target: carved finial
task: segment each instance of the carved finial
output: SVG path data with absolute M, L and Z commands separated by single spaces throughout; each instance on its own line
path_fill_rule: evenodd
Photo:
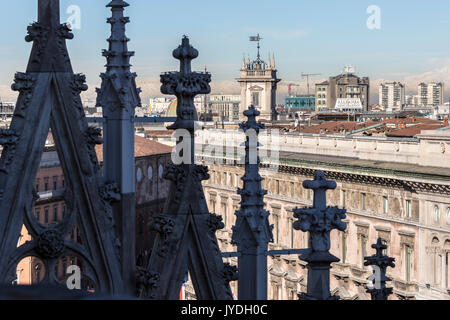
M 177 121 L 168 129 L 177 129 L 182 128 L 190 130 L 194 130 L 194 122 L 198 120 L 193 98 L 198 94 L 208 94 L 211 90 L 209 83 L 211 82 L 211 74 L 207 73 L 192 72 L 191 67 L 191 61 L 198 57 L 199 52 L 189 44 L 189 40 L 187 36 L 183 36 L 181 45 L 173 51 L 173 56 L 180 61 L 180 72 L 169 72 L 161 75 L 161 93 L 175 95 L 178 101 L 177 112 Z
M 243 122 L 239 124 L 240 129 L 241 129 L 245 132 L 246 132 L 251 129 L 255 130 L 258 135 L 260 130 L 260 129 L 264 129 L 265 125 L 256 121 L 256 117 L 260 115 L 260 111 L 258 111 L 252 104 L 247 111 L 246 109 L 243 113 L 248 119 L 246 122 Z
M 336 188 L 336 182 L 332 181 L 326 180 L 325 175 L 322 171 L 316 171 L 313 181 L 303 181 L 303 187 L 314 190 L 314 206 L 310 208 L 294 209 L 294 217 L 298 219 L 293 225 L 294 229 L 310 233 L 310 252 L 302 255 L 301 260 L 308 262 L 308 283 L 307 294 L 299 296 L 302 299 L 317 299 L 321 300 L 336 299 L 339 297 L 332 297 L 330 293 L 330 276 L 329 271 L 331 263 L 340 261 L 338 258 L 329 253 L 330 247 L 330 234 L 333 229 L 344 231 L 348 225 L 341 220 L 346 218 L 346 210 L 335 207 L 327 207 L 326 202 L 326 192 L 327 190 Z
M 337 187 L 336 181 L 326 180 L 324 172 L 319 170 L 315 172 L 314 180 L 307 180 L 303 182 L 303 188 L 310 189 L 314 190 L 314 199 L 313 206 L 319 209 L 323 209 L 327 207 L 326 200 L 326 191 L 334 189 Z
M 386 288 L 386 282 L 392 280 L 386 276 L 386 271 L 387 267 L 395 267 L 394 263 L 395 259 L 387 256 L 383 254 L 383 250 L 387 250 L 387 246 L 382 243 L 382 239 L 378 237 L 377 243 L 372 245 L 371 247 L 376 250 L 376 254 L 372 256 L 364 257 L 365 262 L 364 263 L 365 266 L 374 266 L 374 274 L 368 278 L 372 283 L 374 285 L 372 289 L 367 289 L 367 292 L 371 294 L 372 300 L 387 300 L 390 294 L 392 294 L 393 290 L 392 288 Z

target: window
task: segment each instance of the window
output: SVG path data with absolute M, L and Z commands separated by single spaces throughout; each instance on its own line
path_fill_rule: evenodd
M 36 210 L 35 213 L 35 214 L 37 221 L 40 221 L 40 210 Z
M 58 177 L 54 176 L 56 177 L 53 177 L 53 190 L 57 190 L 57 187 Z
M 210 199 L 210 206 L 209 210 L 213 213 L 215 213 L 215 207 L 216 203 L 215 199 Z
M 55 206 L 54 209 L 53 222 L 57 222 L 58 220 L 58 207 Z
M 280 287 L 277 283 L 273 283 L 272 286 L 272 299 L 274 300 L 278 300 L 280 299 L 279 295 L 280 291 Z
M 294 234 L 295 234 L 294 231 L 293 225 L 294 221 L 292 217 L 289 217 L 289 234 L 290 248 L 294 248 L 294 241 L 295 243 Z
M 436 206 L 435 204 L 434 209 L 434 220 L 435 222 L 439 222 L 440 220 L 440 210 L 437 204 Z
M 49 221 L 49 208 L 45 208 L 44 217 L 44 223 L 48 223 Z
M 141 168 L 137 168 L 136 176 L 137 182 L 141 182 L 143 178 L 142 170 Z
M 260 93 L 258 92 L 253 92 L 252 95 L 252 104 L 256 107 L 260 105 Z
M 153 175 L 153 169 L 150 165 L 148 168 L 147 177 L 149 181 L 152 181 Z
M 342 190 L 342 205 L 345 209 L 346 203 L 346 191 L 344 190 Z
M 382 244 L 386 246 L 386 249 L 383 250 L 383 255 L 388 255 L 388 253 L 389 245 L 387 240 L 383 239 L 382 242 Z
M 49 178 L 47 177 L 45 178 L 44 179 L 44 191 L 48 191 L 49 189 Z
M 36 182 L 36 187 L 35 185 L 36 192 L 39 192 L 40 179 L 37 179 Z
M 410 217 L 411 219 L 412 215 L 411 200 L 406 200 L 406 215 L 409 219 Z
M 226 227 L 227 224 L 227 208 L 228 210 L 227 204 L 226 202 L 222 202 L 221 204 L 222 206 L 221 210 L 222 208 L 222 210 L 223 221 Z
M 363 234 L 358 234 L 358 243 L 359 259 L 359 263 L 361 267 L 364 267 L 364 258 L 366 255 L 367 237 Z
M 342 232 L 341 240 L 342 242 L 342 263 L 346 263 L 347 247 L 347 234 L 346 232 Z
M 385 195 L 383 198 L 383 212 L 384 214 L 388 214 L 388 199 Z
M 273 214 L 275 215 L 273 215 L 274 233 L 274 243 L 278 244 L 279 238 L 279 219 L 278 215 Z
M 362 200 L 362 206 L 361 204 L 362 210 L 366 210 L 366 194 L 364 193 L 362 193 L 362 198 L 361 202 Z
M 404 249 L 405 251 L 405 280 L 408 282 L 412 281 L 411 280 L 411 268 L 412 258 L 411 260 L 412 254 L 412 249 L 409 245 L 405 245 Z
M 450 207 L 448 207 L 447 210 L 447 223 L 449 223 L 450 225 Z

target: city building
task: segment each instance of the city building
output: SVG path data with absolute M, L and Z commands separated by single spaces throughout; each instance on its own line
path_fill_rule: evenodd
M 251 62 L 249 57 L 246 61 L 244 56 L 240 72 L 240 76 L 237 80 L 241 87 L 241 94 L 239 116 L 241 121 L 245 120 L 242 113 L 247 109 L 249 105 L 254 105 L 261 113 L 260 119 L 263 120 L 269 121 L 276 118 L 276 100 L 277 84 L 282 80 L 277 78 L 277 70 L 275 64 L 275 58 L 269 56 L 267 64 L 260 59 L 259 50 L 257 59 Z
M 422 131 L 416 138 L 382 138 L 334 134 L 280 133 L 279 137 L 267 137 L 268 142 L 276 139 L 280 142 L 279 165 L 278 170 L 271 169 L 268 162 L 263 161 L 261 173 L 264 179 L 263 186 L 269 193 L 265 196 L 266 209 L 270 211 L 270 222 L 273 226 L 274 241 L 269 246 L 270 250 L 308 248 L 308 234 L 293 229 L 293 208 L 312 205 L 313 197 L 312 192 L 302 187 L 303 180 L 310 180 L 316 169 L 324 170 L 327 178 L 337 180 L 337 189 L 327 192 L 327 201 L 329 205 L 347 208 L 347 230 L 331 232 L 331 253 L 339 258 L 341 262 L 333 263 L 331 271 L 331 291 L 345 300 L 370 298 L 366 291 L 367 278 L 372 274 L 372 269 L 364 265 L 364 257 L 375 253 L 371 246 L 380 237 L 388 247 L 385 253 L 395 258 L 395 268 L 388 269 L 388 276 L 393 279 L 390 284 L 394 290 L 391 299 L 436 299 L 449 300 L 450 280 L 449 258 L 450 252 L 450 131 Z M 203 153 L 199 150 L 198 159 L 210 164 L 210 178 L 204 185 L 210 211 L 222 216 L 226 228 L 218 232 L 218 238 L 223 252 L 236 251 L 230 241 L 235 218 L 234 212 L 239 208 L 240 197 L 235 193 L 242 185 L 243 165 L 226 164 L 219 154 Z M 269 272 L 269 299 L 296 299 L 298 293 L 306 291 L 307 267 L 296 255 L 281 255 L 268 258 Z M 231 145 L 239 145 L 244 135 L 237 132 L 213 131 L 204 135 L 225 135 Z M 229 263 L 236 264 L 236 258 L 229 258 Z M 232 284 L 233 291 L 237 292 L 236 285 Z
M 342 74 L 332 77 L 327 81 L 315 84 L 316 100 L 316 111 L 331 110 L 335 110 L 338 99 L 340 99 L 339 107 L 343 109 L 354 109 L 355 103 L 355 99 L 359 99 L 362 107 L 362 111 L 367 111 L 369 106 L 369 94 L 370 82 L 368 77 L 359 77 L 356 75 L 353 67 L 346 66 Z
M 208 108 L 207 112 L 212 115 L 212 121 L 239 121 L 239 108 L 241 99 L 241 95 L 229 95 L 213 94 L 215 95 L 210 95 L 209 99 Z
M 292 112 L 301 111 L 314 111 L 315 109 L 315 95 L 299 95 L 297 96 L 290 96 L 285 98 L 285 108 Z
M 406 102 L 405 95 L 405 87 L 402 83 L 398 82 L 388 82 L 379 84 L 379 104 L 385 108 L 385 110 L 400 110 Z
M 433 82 L 431 83 L 420 83 L 418 86 L 418 93 L 419 99 L 418 104 L 422 106 L 433 106 L 442 105 L 444 102 L 444 84 L 441 82 L 437 83 Z
M 408 106 L 418 106 L 419 104 L 419 96 L 417 95 L 406 95 L 405 98 L 405 104 Z

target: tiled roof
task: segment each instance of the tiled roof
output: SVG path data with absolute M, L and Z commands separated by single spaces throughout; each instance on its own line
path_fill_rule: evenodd
M 143 138 L 139 136 L 135 136 L 135 158 L 143 157 L 160 154 L 167 154 L 172 152 L 172 148 L 164 144 L 151 140 Z M 96 145 L 96 151 L 99 162 L 103 162 L 103 145 Z
M 308 133 L 313 133 L 320 134 L 318 133 L 328 134 L 345 132 L 349 132 L 369 126 L 375 123 L 365 124 L 367 123 L 360 123 L 349 121 L 351 122 L 345 121 L 328 121 L 330 122 L 325 122 L 321 124 L 308 127 L 300 128 L 298 130 L 299 132 Z
M 422 130 L 435 130 L 443 127 L 444 126 L 439 123 L 435 124 L 420 124 L 411 126 L 406 128 L 393 131 L 386 133 L 386 136 L 391 137 L 413 137 L 418 134 L 420 134 Z

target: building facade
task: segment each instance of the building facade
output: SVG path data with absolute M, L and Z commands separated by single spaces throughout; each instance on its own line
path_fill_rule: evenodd
M 219 94 L 215 95 L 210 95 L 209 100 L 208 107 L 208 112 L 213 115 L 213 121 L 239 121 L 239 108 L 241 99 L 241 95 L 222 95 Z
M 388 82 L 386 83 L 381 83 L 379 86 L 379 105 L 383 106 L 386 109 L 393 109 L 400 110 L 406 102 L 405 95 L 405 88 L 403 84 L 399 82 Z
M 359 99 L 362 105 L 363 111 L 367 111 L 369 106 L 370 81 L 368 77 L 358 77 L 354 72 L 353 68 L 349 67 L 346 67 L 343 73 L 337 76 L 330 77 L 328 81 L 315 84 L 316 98 L 316 111 L 327 110 L 335 110 L 338 99 Z
M 418 86 L 418 93 L 419 99 L 418 104 L 422 106 L 433 106 L 442 105 L 444 102 L 444 84 L 441 82 L 437 83 L 433 82 L 431 83 L 420 83 Z
M 315 96 L 313 95 L 302 95 L 300 96 L 290 96 L 285 98 L 285 108 L 289 110 L 294 112 L 297 111 L 314 111 L 315 109 Z
M 273 226 L 274 240 L 269 249 L 308 248 L 308 234 L 293 229 L 293 207 L 312 206 L 312 192 L 302 187 L 302 181 L 311 179 L 316 169 L 324 170 L 328 178 L 337 181 L 337 189 L 327 192 L 327 202 L 347 209 L 347 229 L 343 232 L 334 230 L 331 235 L 332 253 L 342 260 L 332 265 L 331 274 L 331 290 L 343 299 L 371 299 L 366 292 L 367 279 L 372 273 L 371 267 L 364 267 L 364 256 L 372 255 L 374 251 L 371 247 L 379 236 L 388 247 L 387 254 L 395 258 L 396 267 L 388 270 L 388 276 L 394 280 L 389 284 L 395 289 L 391 299 L 450 299 L 450 271 L 449 267 L 450 243 L 450 138 L 449 132 L 425 131 L 416 139 L 383 139 L 367 137 L 346 137 L 337 135 L 281 134 L 279 138 L 280 148 L 280 162 L 277 170 L 270 169 L 264 160 L 261 172 L 268 194 L 265 198 Z M 222 215 L 226 228 L 217 234 L 223 251 L 228 252 L 237 250 L 230 242 L 235 217 L 233 212 L 238 209 L 240 199 L 235 192 L 242 184 L 243 167 L 237 164 L 223 163 L 217 158 L 217 162 L 210 165 L 211 178 L 205 183 L 205 192 L 211 212 Z M 296 255 L 268 256 L 269 274 L 269 299 L 295 299 L 298 293 L 306 291 L 307 267 Z M 199 159 L 211 164 L 212 155 L 199 155 Z M 238 141 L 243 137 L 227 132 L 229 140 Z M 230 263 L 237 263 L 236 259 L 230 258 Z M 233 289 L 236 295 L 237 286 L 234 282 Z

